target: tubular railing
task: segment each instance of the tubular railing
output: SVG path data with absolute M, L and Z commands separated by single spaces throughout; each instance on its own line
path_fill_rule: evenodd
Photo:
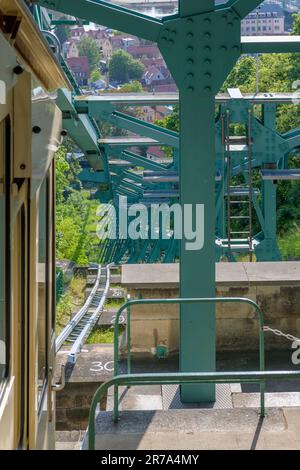
M 233 372 L 187 373 L 141 374 L 119 375 L 104 383 L 99 387 L 94 395 L 90 409 L 88 431 L 88 444 L 89 450 L 95 450 L 95 417 L 97 406 L 110 387 L 129 386 L 142 386 L 184 384 L 215 383 L 256 383 L 265 384 L 265 380 L 300 380 L 300 372 L 296 371 L 260 371 L 258 372 Z M 262 418 L 265 414 L 265 410 L 261 402 L 260 414 Z
M 183 305 L 181 304 L 226 303 L 242 303 L 251 305 L 255 310 L 258 319 L 259 327 L 259 368 L 262 373 L 265 369 L 264 333 L 264 319 L 263 314 L 259 306 L 254 301 L 244 298 L 217 297 L 219 298 L 197 298 L 175 299 L 141 299 L 128 301 L 120 308 L 116 316 L 114 327 L 114 375 L 118 376 L 119 371 L 118 360 L 119 336 L 119 320 L 121 315 L 124 310 L 127 310 L 127 373 L 131 375 L 131 329 L 130 325 L 131 315 L 131 307 L 137 305 L 174 304 Z M 118 387 L 117 383 L 114 387 L 114 399 L 113 418 L 115 422 L 118 420 L 119 414 Z M 260 384 L 260 399 L 262 414 L 264 414 L 265 404 L 265 385 L 263 381 Z M 213 375 L 218 377 L 218 372 Z

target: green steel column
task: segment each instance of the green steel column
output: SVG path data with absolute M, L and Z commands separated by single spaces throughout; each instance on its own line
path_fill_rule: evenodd
M 215 96 L 239 55 L 240 25 L 239 17 L 232 11 L 214 11 L 214 0 L 180 0 L 180 13 L 179 18 L 165 22 L 158 43 L 162 53 L 179 89 L 180 101 L 180 193 L 182 206 L 188 204 L 193 206 L 193 229 L 195 229 L 196 205 L 204 205 L 204 226 L 199 229 L 204 231 L 204 246 L 193 251 L 189 245 L 188 233 L 184 233 L 181 244 L 180 265 L 180 297 L 215 297 Z M 215 317 L 214 306 L 210 305 L 182 305 L 180 311 L 180 368 L 181 372 L 214 371 L 216 366 Z M 215 401 L 215 384 L 199 384 L 196 385 L 182 385 L 181 390 L 181 398 L 185 402 Z
M 180 188 L 181 204 L 185 214 L 185 204 L 193 205 L 193 217 L 195 217 L 197 204 L 204 205 L 204 237 L 204 245 L 202 249 L 191 250 L 183 227 L 183 238 L 181 242 L 180 267 L 180 298 L 197 297 L 215 297 L 215 108 L 215 99 L 209 79 L 205 85 L 201 78 L 198 83 L 194 80 L 195 73 L 199 72 L 203 74 L 205 67 L 209 75 L 211 47 L 211 20 L 206 24 L 207 42 L 204 37 L 201 46 L 207 49 L 207 64 L 203 64 L 201 71 L 196 69 L 198 57 L 196 53 L 198 26 L 192 17 L 186 17 L 204 11 L 212 11 L 214 7 L 214 0 L 203 0 L 200 8 L 198 0 L 181 0 L 179 4 L 180 14 L 184 22 L 185 52 L 180 59 L 185 62 L 186 76 L 180 87 Z M 213 304 L 202 305 L 182 304 L 180 308 L 180 372 L 214 371 L 216 366 L 215 323 L 215 308 Z M 181 385 L 181 398 L 183 402 L 215 401 L 215 384 Z
M 92 1 L 82 0 L 38 0 L 39 4 L 81 17 L 157 42 L 167 64 L 177 84 L 180 94 L 180 160 L 181 179 L 180 186 L 182 204 L 202 204 L 205 210 L 204 235 L 204 244 L 202 249 L 194 251 L 188 249 L 185 236 L 181 243 L 180 286 L 181 297 L 214 297 L 215 286 L 214 242 L 215 238 L 215 139 L 214 116 L 215 109 L 214 98 L 242 51 L 240 29 L 241 20 L 263 0 L 229 0 L 226 4 L 215 6 L 214 0 L 179 0 L 179 14 L 160 21 L 99 0 Z M 215 316 L 210 304 L 199 307 L 188 305 L 181 307 L 180 324 L 180 363 L 181 371 L 212 371 L 215 367 Z M 211 401 L 215 400 L 215 390 L 213 385 L 195 385 L 182 385 L 182 400 L 188 402 Z M 243 47 L 248 48 L 244 40 Z
M 278 246 L 277 237 L 277 185 L 272 181 L 263 181 L 262 182 L 263 208 L 263 213 L 265 221 L 265 239 L 261 245 L 261 250 L 258 250 L 257 260 L 260 260 L 261 256 L 263 256 L 263 260 L 267 259 L 276 261 L 282 257 Z M 277 104 L 264 104 L 263 109 L 263 121 L 265 126 L 275 131 L 276 129 L 276 114 Z M 272 161 L 269 160 L 262 165 L 266 168 L 276 168 L 277 166 L 276 162 L 278 158 L 277 152 L 273 157 Z M 269 150 L 269 142 L 266 142 L 267 150 Z
M 214 97 L 211 91 L 198 93 L 191 90 L 181 90 L 180 98 L 181 146 L 180 179 L 181 202 L 183 209 L 185 204 L 192 204 L 195 212 L 196 204 L 203 204 L 205 212 L 204 227 L 204 247 L 200 250 L 194 251 L 187 249 L 188 240 L 184 237 L 181 243 L 180 270 L 180 298 L 197 297 L 215 297 L 215 164 L 214 135 L 215 131 L 214 122 Z M 215 335 L 215 320 L 214 305 L 210 304 L 204 305 L 182 304 L 180 310 L 180 372 L 195 372 L 214 371 L 216 358 Z M 184 402 L 211 401 L 215 400 L 215 384 L 181 385 L 181 397 Z

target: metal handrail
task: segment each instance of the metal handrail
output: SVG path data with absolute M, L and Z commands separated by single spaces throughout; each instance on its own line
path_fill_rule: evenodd
M 119 375 L 114 377 L 100 386 L 95 393 L 92 400 L 89 416 L 88 433 L 88 446 L 89 450 L 95 450 L 95 417 L 97 406 L 110 387 L 127 386 L 142 386 L 184 384 L 215 383 L 262 383 L 265 385 L 265 380 L 300 380 L 300 372 L 296 371 L 256 371 L 254 372 L 227 372 L 191 373 L 176 373 L 154 374 L 141 374 Z M 261 417 L 265 417 L 265 410 L 261 402 L 260 413 Z
M 126 302 L 119 310 L 116 316 L 114 327 L 114 375 L 118 375 L 119 368 L 118 368 L 119 324 L 119 319 L 122 313 L 126 308 L 127 312 L 127 360 L 128 374 L 131 374 L 131 331 L 130 327 L 131 313 L 131 307 L 135 305 L 172 304 L 177 304 L 216 303 L 243 303 L 251 305 L 255 310 L 259 324 L 259 366 L 261 372 L 265 370 L 264 332 L 264 316 L 259 306 L 252 300 L 245 298 L 217 297 L 219 298 L 197 298 L 161 299 L 139 299 Z M 113 411 L 114 421 L 118 421 L 119 412 L 118 387 L 116 384 L 114 391 L 114 406 Z M 264 411 L 265 405 L 265 395 L 265 386 L 263 382 L 260 385 L 260 397 L 261 407 Z

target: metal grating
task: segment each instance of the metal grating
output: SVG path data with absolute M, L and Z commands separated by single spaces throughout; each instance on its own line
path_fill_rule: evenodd
M 216 401 L 213 403 L 204 402 L 206 403 L 182 403 L 180 397 L 180 389 L 178 385 L 162 385 L 162 396 L 163 408 L 164 410 L 171 409 L 190 409 L 201 408 L 224 409 L 233 408 L 231 389 L 230 384 L 216 384 Z

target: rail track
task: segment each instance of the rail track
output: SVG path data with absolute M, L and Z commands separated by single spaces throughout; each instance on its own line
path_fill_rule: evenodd
M 98 321 L 102 313 L 110 287 L 110 281 L 112 264 L 103 267 L 100 265 L 91 265 L 89 269 L 91 271 L 97 269 L 97 275 L 96 280 L 91 292 L 82 308 L 78 312 L 69 322 L 57 338 L 56 341 L 56 352 L 59 351 L 64 344 L 70 345 L 71 348 L 68 354 L 67 363 L 71 364 L 75 364 L 78 357 L 85 343 L 93 328 Z

